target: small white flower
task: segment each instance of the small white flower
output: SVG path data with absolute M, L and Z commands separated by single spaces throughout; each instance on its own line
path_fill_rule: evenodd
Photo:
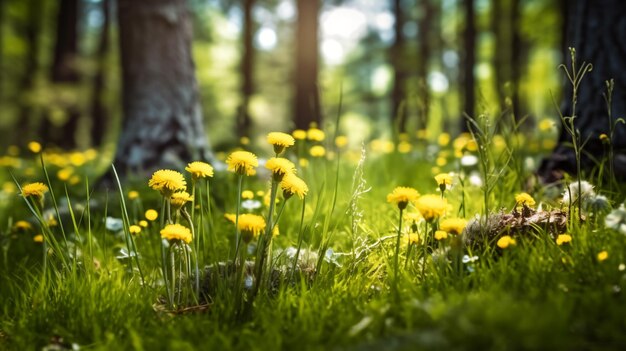
M 606 227 L 617 231 L 625 235 L 626 235 L 626 209 L 622 203 L 619 208 L 615 209 L 605 217 L 605 225 Z
M 579 192 L 579 183 L 576 179 L 566 188 L 563 194 L 563 205 L 569 206 L 574 203 L 575 203 L 578 198 Z M 594 186 L 586 181 L 580 181 L 580 194 L 583 206 L 587 203 L 586 202 L 595 196 Z
M 479 173 L 477 172 L 472 172 L 469 177 L 469 183 L 474 186 L 479 187 L 483 186 L 483 182 L 481 177 Z
M 241 203 L 242 208 L 247 209 L 245 210 L 251 211 L 259 208 L 262 206 L 261 202 L 257 200 L 247 199 Z
M 469 154 L 463 156 L 460 161 L 461 166 L 466 167 L 470 167 L 475 166 L 478 162 L 478 157 L 474 155 Z
M 116 232 L 122 230 L 123 228 L 123 224 L 122 219 L 111 217 L 107 217 L 105 221 L 105 227 L 110 231 Z
M 462 262 L 466 264 L 469 263 L 474 262 L 480 258 L 478 256 L 474 256 L 464 255 L 462 259 Z

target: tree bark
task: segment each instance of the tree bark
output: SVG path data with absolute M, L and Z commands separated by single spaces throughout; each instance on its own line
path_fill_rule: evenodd
M 511 85 L 511 103 L 513 116 L 516 121 L 518 121 L 522 118 L 520 110 L 520 101 L 519 90 L 523 61 L 524 63 L 522 49 L 523 44 L 521 33 L 521 14 L 523 11 L 520 0 L 512 0 L 511 7 L 510 24 L 511 38 L 512 36 L 510 53 Z
M 626 71 L 622 67 L 626 59 L 626 45 L 622 42 L 626 34 L 626 3 L 620 0 L 578 0 L 569 2 L 569 12 L 567 16 L 567 38 L 568 46 L 576 48 L 576 58 L 578 67 L 585 61 L 593 64 L 593 70 L 585 76 L 580 86 L 576 108 L 575 126 L 580 132 L 583 142 L 588 140 L 583 149 L 582 170 L 591 171 L 597 165 L 592 157 L 602 158 L 604 150 L 598 135 L 609 132 L 609 126 L 607 107 L 602 95 L 606 90 L 605 80 L 614 79 L 615 85 L 612 100 L 612 124 L 617 118 L 626 116 Z M 564 172 L 576 175 L 576 162 L 573 149 L 566 144 L 571 142 L 571 137 L 562 127 L 557 145 L 549 157 L 543 161 L 538 173 L 544 182 L 552 182 L 561 178 Z M 626 127 L 619 123 L 612 140 L 614 149 L 618 152 L 615 161 L 615 169 L 617 177 L 626 178 Z M 572 85 L 564 79 L 565 86 L 560 110 L 564 116 L 572 116 Z M 570 65 L 569 52 L 563 54 L 569 70 Z
M 295 87 L 294 112 L 294 119 L 296 128 L 303 129 L 308 129 L 311 123 L 315 123 L 319 125 L 321 122 L 321 112 L 320 99 L 317 82 L 319 65 L 318 42 L 318 19 L 320 4 L 319 0 L 297 0 L 297 8 L 296 49 L 296 67 L 293 78 Z
M 475 110 L 475 84 L 474 69 L 476 61 L 475 53 L 476 39 L 476 30 L 475 19 L 474 0 L 463 0 L 463 10 L 465 18 L 465 27 L 463 33 L 463 59 L 462 74 L 463 96 L 463 108 L 461 122 L 461 131 L 468 131 L 468 127 L 465 115 L 466 113 L 470 118 L 474 118 Z
M 241 64 L 242 81 L 241 88 L 241 103 L 237 117 L 237 135 L 240 137 L 249 136 L 249 132 L 251 127 L 252 121 L 249 109 L 250 101 L 254 92 L 254 60 L 255 52 L 253 44 L 254 25 L 252 13 L 253 11 L 255 0 L 243 0 L 243 11 L 244 15 L 243 28 L 243 52 Z
M 431 42 L 431 30 L 433 27 L 433 22 L 437 20 L 434 7 L 430 0 L 421 0 L 422 10 L 422 16 L 418 23 L 419 32 L 418 39 L 419 57 L 417 69 L 418 85 L 418 94 L 420 103 L 419 110 L 419 124 L 418 128 L 426 128 L 428 121 L 430 102 L 430 98 L 428 82 L 428 65 L 432 53 Z
M 107 55 L 109 51 L 110 12 L 110 0 L 101 0 L 103 21 L 100 35 L 98 48 L 96 53 L 97 69 L 93 82 L 93 88 L 91 106 L 91 143 L 95 146 L 99 146 L 103 143 L 105 134 L 107 127 L 107 117 L 109 112 L 104 101 L 104 97 L 106 70 Z
M 394 30 L 395 39 L 390 51 L 391 60 L 394 70 L 394 78 L 392 92 L 392 114 L 391 119 L 394 123 L 394 127 L 398 127 L 398 132 L 404 133 L 406 129 L 406 123 L 407 117 L 406 108 L 402 106 L 405 104 L 406 96 L 405 85 L 406 69 L 403 63 L 404 57 L 403 52 L 405 44 L 403 28 L 405 22 L 403 13 L 401 0 L 393 0 L 393 11 L 395 19 Z
M 191 50 L 192 26 L 190 14 L 185 0 L 153 0 L 149 2 L 130 0 L 119 0 L 118 5 L 122 72 L 124 121 L 116 155 L 115 163 L 121 173 L 131 172 L 148 174 L 156 169 L 172 167 L 180 169 L 188 162 L 194 160 L 207 160 L 211 157 L 205 133 Z

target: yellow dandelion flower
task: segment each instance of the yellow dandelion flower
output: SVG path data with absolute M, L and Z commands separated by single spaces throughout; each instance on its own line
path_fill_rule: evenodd
M 283 191 L 283 196 L 287 199 L 295 194 L 302 200 L 308 192 L 308 187 L 306 183 L 301 179 L 294 174 L 290 174 L 285 176 L 280 183 L 280 186 Z
M 225 213 L 224 216 L 225 219 L 233 223 L 235 223 L 236 219 L 236 215 L 234 214 L 229 213 Z
M 532 196 L 527 193 L 523 192 L 516 195 L 515 196 L 515 201 L 520 205 L 524 205 L 530 207 L 534 206 L 536 203 Z
M 313 157 L 324 157 L 326 153 L 326 151 L 324 147 L 320 145 L 316 145 L 312 147 L 311 147 L 309 151 L 309 154 Z
M 502 249 L 505 249 L 509 247 L 509 246 L 513 246 L 516 245 L 516 241 L 511 236 L 507 235 L 503 236 L 497 241 L 497 246 Z
M 30 183 L 22 186 L 22 191 L 21 195 L 24 197 L 28 197 L 32 196 L 38 198 L 43 198 L 44 194 L 49 191 L 49 190 L 48 186 L 40 182 L 36 182 L 34 183 Z
M 238 222 L 238 228 L 241 233 L 242 241 L 243 239 L 245 243 L 249 243 L 254 237 L 258 237 L 266 228 L 266 224 L 265 220 L 262 216 L 251 214 L 240 214 Z
M 180 209 L 181 208 L 189 201 L 193 201 L 193 199 L 190 194 L 185 191 L 181 191 L 183 192 L 177 192 L 173 194 L 170 198 L 171 205 L 176 209 Z
M 135 235 L 140 233 L 142 229 L 141 226 L 137 225 L 132 225 L 129 227 L 129 231 L 130 233 Z
M 15 224 L 13 226 L 14 229 L 18 231 L 27 231 L 32 229 L 32 225 L 28 222 L 23 220 L 22 220 L 15 222 Z
M 307 135 L 307 133 L 305 130 L 297 129 L 292 132 L 292 136 L 297 140 L 302 140 L 306 139 Z
M 398 208 L 402 210 L 406 208 L 409 202 L 414 202 L 418 200 L 419 194 L 415 189 L 408 187 L 396 187 L 391 193 L 387 195 L 387 202 L 397 204 Z
M 134 190 L 128 192 L 128 196 L 129 200 L 133 200 L 139 198 L 139 192 Z
M 440 229 L 448 233 L 456 235 L 460 235 L 466 227 L 467 223 L 466 219 L 458 218 L 448 218 L 441 221 L 440 225 Z
M 347 136 L 342 135 L 335 137 L 335 144 L 338 148 L 342 148 L 346 146 L 347 146 L 349 141 Z
M 261 190 L 258 190 L 256 193 L 257 196 L 261 197 L 265 195 L 265 191 Z
M 40 143 L 36 141 L 30 141 L 27 146 L 29 150 L 33 153 L 39 153 L 42 149 L 42 147 Z
M 441 156 L 436 158 L 435 162 L 437 166 L 442 167 L 446 165 L 447 163 L 447 158 Z
M 38 234 L 33 237 L 33 241 L 37 243 L 43 243 L 44 239 L 43 235 L 42 234 Z
M 412 149 L 412 144 L 406 141 L 402 141 L 398 144 L 397 148 L 398 152 L 404 154 L 409 153 Z
M 240 175 L 246 175 L 251 176 L 256 174 L 255 168 L 258 167 L 258 161 L 257 156 L 250 152 L 246 151 L 235 151 L 229 155 L 226 161 L 228 165 L 228 171 L 236 173 Z
M 254 192 L 253 192 L 250 190 L 244 190 L 241 195 L 242 199 L 253 199 L 254 197 Z
M 606 261 L 604 260 L 608 259 L 609 255 L 607 251 L 602 251 L 597 254 L 597 259 L 599 262 Z
M 609 143 L 610 141 L 608 135 L 604 133 L 603 133 L 599 135 L 599 138 L 602 143 Z
M 307 132 L 307 138 L 312 141 L 323 141 L 325 138 L 325 134 L 322 130 L 312 127 L 314 128 L 310 128 Z
M 139 226 L 140 226 L 144 228 L 148 227 L 148 222 L 145 220 L 141 220 L 138 222 Z
M 448 234 L 446 231 L 441 230 L 437 230 L 434 235 L 434 238 L 439 241 L 447 238 Z
M 540 131 L 545 132 L 550 130 L 553 129 L 554 125 L 554 123 L 551 119 L 547 118 L 545 118 L 541 120 L 538 125 Z
M 418 245 L 420 241 L 419 235 L 415 233 L 410 233 L 405 236 L 405 243 L 407 243 L 409 245 L 414 245 L 412 244 Z
M 186 181 L 183 175 L 179 172 L 172 170 L 164 170 L 159 170 L 154 173 L 148 183 L 149 187 L 160 192 L 164 196 L 170 197 L 174 192 L 186 189 Z
M 449 144 L 450 140 L 450 134 L 444 132 L 439 135 L 437 140 L 439 145 L 442 146 L 446 146 Z
M 185 169 L 188 172 L 192 175 L 193 179 L 197 179 L 204 178 L 213 177 L 214 173 L 213 167 L 209 164 L 204 162 L 198 161 L 190 162 Z
M 159 215 L 157 211 L 153 209 L 148 209 L 145 213 L 145 218 L 150 221 L 155 221 L 158 217 Z
M 190 229 L 182 225 L 178 224 L 167 224 L 160 232 L 162 238 L 167 240 L 174 241 L 178 240 L 183 241 L 187 243 L 191 242 L 192 236 Z
M 422 217 L 420 213 L 416 212 L 407 212 L 402 216 L 404 216 L 404 220 L 409 221 L 414 223 L 419 221 Z
M 240 143 L 245 146 L 250 144 L 250 139 L 248 137 L 244 136 L 240 138 Z
M 300 158 L 298 162 L 301 168 L 307 168 L 309 164 L 309 160 L 305 158 Z
M 295 138 L 290 135 L 285 133 L 279 132 L 270 132 L 267 136 L 267 140 L 274 148 L 274 152 L 278 155 L 283 152 L 285 148 L 295 145 Z
M 47 219 L 47 225 L 50 227 L 54 227 L 58 226 L 58 222 L 54 215 L 50 214 Z
M 429 194 L 430 195 L 425 195 L 419 198 L 415 204 L 417 208 L 420 212 L 423 217 L 426 221 L 430 221 L 440 217 L 444 215 L 448 209 L 448 205 L 446 200 L 441 198 L 441 196 Z
M 434 177 L 441 191 L 444 191 L 452 185 L 452 176 L 448 173 L 440 173 Z
M 558 235 L 556 240 L 556 244 L 560 246 L 562 245 L 571 243 L 572 239 L 572 237 L 568 234 L 562 234 Z
M 295 173 L 295 166 L 292 162 L 285 158 L 273 157 L 266 161 L 265 167 L 272 172 L 273 176 L 276 181 L 281 181 L 285 175 Z

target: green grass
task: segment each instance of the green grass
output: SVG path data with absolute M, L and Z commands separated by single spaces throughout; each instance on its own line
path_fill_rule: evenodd
M 518 239 L 517 245 L 504 250 L 491 246 L 479 251 L 462 253 L 480 257 L 474 262 L 456 264 L 429 260 L 424 275 L 415 251 L 405 268 L 405 247 L 401 248 L 398 296 L 393 291 L 393 258 L 399 210 L 384 200 L 395 186 L 413 186 L 422 194 L 437 193 L 431 169 L 435 156 L 417 141 L 411 154 L 367 152 L 361 174 L 353 180 L 360 150 L 343 153 L 340 160 L 311 159 L 309 165 L 298 173 L 309 185 L 303 225 L 304 247 L 316 250 L 327 246 L 337 253 L 339 266 L 323 261 L 313 281 L 300 280 L 284 285 L 274 294 L 259 294 L 250 313 L 239 317 L 233 312 L 234 296 L 226 284 L 218 288 L 207 311 L 172 315 L 152 308 L 166 292 L 160 281 L 159 221 L 153 222 L 135 239 L 146 284 L 142 286 L 135 262 L 131 273 L 126 259 L 117 259 L 120 249 L 127 247 L 126 238 L 104 228 L 104 216 L 123 218 L 118 192 L 97 190 L 90 193 L 89 222 L 86 215 L 85 185 L 68 186 L 73 217 L 63 216 L 67 237 L 79 253 L 69 268 L 62 268 L 53 254 L 49 259 L 51 268 L 45 276 L 41 269 L 42 245 L 31 240 L 35 232 L 18 233 L 10 227 L 16 220 L 33 219 L 22 199 L 16 193 L 2 197 L 1 236 L 3 248 L 0 270 L 0 349 L 18 350 L 41 349 L 57 337 L 88 349 L 181 350 L 191 349 L 242 350 L 305 349 L 409 350 L 420 349 L 618 349 L 626 343 L 626 297 L 623 292 L 626 276 L 624 268 L 626 237 L 603 226 L 602 217 L 570 225 L 571 245 L 559 246 L 543 231 Z M 486 194 L 491 211 L 515 206 L 514 197 L 532 170 L 523 168 L 523 149 L 511 149 L 512 161 L 493 153 L 491 167 L 502 175 L 486 188 L 457 184 L 446 196 L 451 206 L 450 217 L 456 217 L 464 198 L 466 218 L 482 213 Z M 200 247 L 201 267 L 233 256 L 234 229 L 223 217 L 224 212 L 234 213 L 237 185 L 234 175 L 219 171 L 211 182 L 213 232 L 206 217 L 198 228 L 207 238 Z M 297 245 L 300 223 L 301 201 L 295 197 L 289 200 L 279 222 L 280 234 L 273 242 L 274 250 Z M 147 208 L 160 209 L 159 196 L 142 182 L 123 182 L 124 193 L 132 189 L 140 191 L 139 199 L 126 202 L 129 224 L 138 223 Z M 539 186 L 531 191 L 541 206 L 558 206 L 558 198 L 549 197 L 547 191 Z M 267 190 L 264 179 L 246 178 L 243 189 Z M 51 179 L 61 213 L 64 207 L 62 182 Z M 461 171 L 451 149 L 444 147 L 449 153 L 444 171 Z M 623 199 L 623 192 L 609 194 L 615 208 Z M 16 171 L 19 182 L 42 179 Z M 95 264 L 91 263 L 88 233 L 92 233 Z M 597 254 L 605 249 L 610 257 L 599 262 Z M 364 190 L 359 197 L 352 196 L 355 188 Z M 45 209 L 54 208 L 48 195 Z M 58 226 L 51 229 L 62 239 Z M 256 212 L 266 214 L 266 206 Z

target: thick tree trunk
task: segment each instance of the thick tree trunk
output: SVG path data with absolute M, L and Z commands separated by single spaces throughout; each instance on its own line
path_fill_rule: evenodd
M 192 29 L 191 17 L 185 0 L 153 0 L 149 2 L 130 0 L 119 0 L 118 5 L 123 91 L 123 104 L 124 120 L 115 160 L 118 170 L 124 173 L 131 172 L 148 173 L 158 168 L 173 167 L 180 169 L 191 160 L 208 160 L 210 155 L 202 117 L 198 91 L 191 51 Z
M 252 121 L 249 109 L 250 101 L 254 92 L 254 56 L 255 52 L 253 44 L 254 25 L 253 18 L 253 11 L 255 0 L 243 0 L 243 11 L 244 15 L 243 28 L 243 52 L 241 64 L 242 83 L 241 86 L 241 104 L 238 113 L 236 126 L 237 128 L 237 135 L 240 137 L 249 136 Z
M 517 121 L 521 119 L 519 89 L 521 76 L 523 68 L 523 51 L 522 53 L 523 44 L 521 32 L 521 15 L 523 11 L 522 5 L 520 0 L 512 0 L 511 6 L 510 25 L 511 35 L 512 39 L 510 43 L 511 47 L 510 65 L 511 69 L 511 100 L 513 117 Z
M 463 58 L 462 75 L 463 97 L 463 107 L 462 116 L 468 115 L 470 118 L 474 118 L 475 110 L 475 84 L 474 69 L 476 61 L 475 53 L 476 41 L 476 30 L 475 19 L 474 0 L 463 0 L 463 10 L 465 18 L 465 27 L 463 33 Z M 467 120 L 463 117 L 461 120 L 461 131 L 468 131 Z
M 311 123 L 315 123 L 319 125 L 321 122 L 321 112 L 320 99 L 317 82 L 319 65 L 318 42 L 318 17 L 320 5 L 320 0 L 297 0 L 297 11 L 298 13 L 296 35 L 296 69 L 293 76 L 295 86 L 294 113 L 295 128 L 308 129 Z
M 592 158 L 587 156 L 587 153 L 596 158 L 601 158 L 604 150 L 599 138 L 600 133 L 608 133 L 609 127 L 607 107 L 602 95 L 606 90 L 605 80 L 614 79 L 615 85 L 613 94 L 612 113 L 613 120 L 626 115 L 626 72 L 623 68 L 623 64 L 626 60 L 626 46 L 623 41 L 626 36 L 626 2 L 619 0 L 578 0 L 569 2 L 567 38 L 568 46 L 576 48 L 576 56 L 578 68 L 585 61 L 593 64 L 593 70 L 585 76 L 580 86 L 576 107 L 575 126 L 580 132 L 582 141 L 588 141 L 583 148 L 582 169 L 588 172 L 596 165 Z M 563 170 L 571 175 L 576 173 L 576 163 L 573 149 L 566 144 L 571 141 L 571 137 L 563 128 L 560 133 L 557 146 L 552 153 L 542 164 L 539 170 L 539 174 L 545 182 L 551 182 L 561 178 Z M 626 178 L 626 126 L 618 124 L 613 140 L 613 146 L 618 152 L 615 162 L 615 169 L 618 177 Z M 563 115 L 572 116 L 572 86 L 564 79 L 565 86 L 561 108 Z M 570 67 L 569 53 L 564 53 L 566 64 Z
M 430 98 L 428 82 L 428 66 L 431 55 L 431 31 L 433 28 L 433 22 L 437 20 L 434 7 L 430 0 L 421 0 L 422 14 L 418 24 L 419 31 L 418 40 L 419 56 L 417 70 L 419 105 L 419 123 L 418 128 L 426 128 L 428 120 L 430 103 Z M 438 34 L 440 32 L 434 31 Z
M 400 133 L 405 132 L 407 116 L 406 107 L 403 107 L 406 99 L 405 83 L 406 71 L 404 63 L 404 57 L 403 53 L 405 41 L 403 31 L 404 22 L 404 17 L 402 9 L 402 0 L 393 0 L 393 10 L 395 19 L 394 30 L 395 37 L 394 42 L 390 50 L 391 62 L 394 69 L 394 79 L 392 93 L 392 120 Z
M 97 70 L 93 82 L 93 88 L 91 106 L 91 142 L 93 146 L 100 146 L 103 142 L 107 127 L 107 123 L 108 111 L 104 99 L 107 55 L 109 51 L 110 12 L 110 0 L 102 0 L 101 4 L 103 20 L 98 48 L 96 55 L 97 65 Z

